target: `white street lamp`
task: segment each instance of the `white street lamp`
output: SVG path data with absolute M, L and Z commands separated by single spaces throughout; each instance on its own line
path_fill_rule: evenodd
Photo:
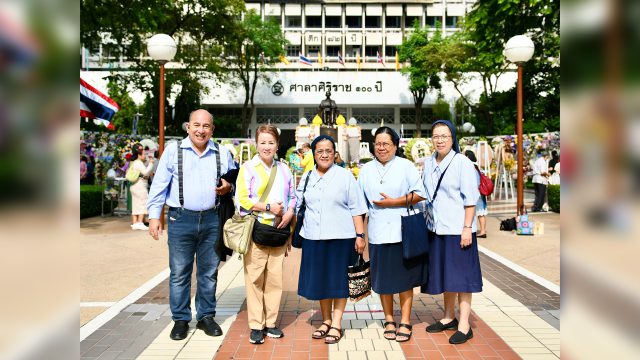
M 524 202 L 523 198 L 524 184 L 523 129 L 522 125 L 523 113 L 523 100 L 522 87 L 523 67 L 524 63 L 531 59 L 535 50 L 534 44 L 530 38 L 524 35 L 518 35 L 509 39 L 505 45 L 503 53 L 507 60 L 517 65 L 518 70 L 517 93 L 517 122 L 516 126 L 517 138 L 517 215 L 524 214 Z
M 159 137 L 158 160 L 161 157 L 164 150 L 164 138 L 165 94 L 165 70 L 164 65 L 173 59 L 177 51 L 177 47 L 173 38 L 165 34 L 156 34 L 147 40 L 147 49 L 150 56 L 160 64 L 159 105 Z M 164 212 L 162 211 L 160 216 L 161 226 L 164 227 Z
M 173 59 L 177 51 L 177 47 L 173 38 L 165 34 L 156 34 L 147 40 L 147 47 L 149 55 L 160 64 L 160 80 L 159 111 L 159 156 L 161 156 L 164 149 L 164 128 L 165 88 L 164 84 L 165 78 L 164 65 Z

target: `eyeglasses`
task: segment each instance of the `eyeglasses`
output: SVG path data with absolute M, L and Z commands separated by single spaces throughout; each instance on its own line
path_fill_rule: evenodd
M 434 141 L 438 141 L 442 140 L 444 141 L 450 138 L 452 136 L 450 135 L 435 135 L 437 136 L 432 136 L 432 138 Z
M 389 148 L 394 144 L 390 143 L 375 143 L 374 146 L 378 148 L 382 148 L 387 149 Z
M 317 150 L 316 149 L 315 154 L 320 155 L 327 154 L 325 155 L 330 155 L 330 156 L 334 154 L 334 150 Z

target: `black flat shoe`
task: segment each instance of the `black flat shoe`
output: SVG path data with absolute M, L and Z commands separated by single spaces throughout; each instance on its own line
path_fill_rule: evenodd
M 451 344 L 460 344 L 464 343 L 470 339 L 473 338 L 473 333 L 471 328 L 470 328 L 467 334 L 465 334 L 459 331 L 457 331 L 450 337 L 449 342 Z
M 196 326 L 197 328 L 203 330 L 207 335 L 212 336 L 220 336 L 223 334 L 222 330 L 218 324 L 214 320 L 213 316 L 209 316 L 204 318 L 199 321 L 198 322 Z
M 486 232 L 485 234 L 479 235 L 477 235 L 477 238 L 487 238 Z
M 392 341 L 396 339 L 397 333 L 397 324 L 394 322 L 385 322 L 383 325 L 384 330 L 389 325 L 393 325 L 395 329 L 391 330 L 386 330 L 384 331 L 383 336 L 385 339 Z M 390 334 L 392 334 L 395 336 L 392 338 L 385 336 Z
M 177 320 L 174 325 L 172 329 L 170 334 L 170 338 L 173 340 L 182 340 L 186 338 L 188 334 L 189 326 L 189 322 L 187 321 L 181 320 Z
M 432 333 L 436 333 L 444 331 L 444 330 L 448 330 L 457 329 L 458 325 L 458 321 L 455 317 L 450 323 L 444 324 L 439 321 L 433 324 L 429 325 L 426 329 L 427 332 Z

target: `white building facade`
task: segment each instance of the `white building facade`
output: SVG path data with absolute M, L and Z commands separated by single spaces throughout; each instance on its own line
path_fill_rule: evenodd
M 264 20 L 273 19 L 279 23 L 289 44 L 284 51 L 289 64 L 279 61 L 269 73 L 269 81 L 259 81 L 254 100 L 256 105 L 251 124 L 252 133 L 258 125 L 265 123 L 277 124 L 282 130 L 285 138 L 291 137 L 300 118 L 305 117 L 310 121 L 317 112 L 319 104 L 328 89 L 346 119 L 355 118 L 364 130 L 377 128 L 382 122 L 404 132 L 409 138 L 415 128 L 413 96 L 408 88 L 408 78 L 397 69 L 404 64 L 396 64 L 396 53 L 404 38 L 411 36 L 414 22 L 434 28 L 438 22 L 444 35 L 458 31 L 458 23 L 475 4 L 475 0 L 427 0 L 423 1 L 246 1 L 246 9 L 256 11 Z M 214 116 L 239 116 L 244 99 L 244 92 L 239 87 L 226 84 L 211 84 L 209 93 L 203 96 L 202 103 Z M 103 59 L 109 52 L 102 48 L 97 51 L 83 53 L 82 78 L 106 89 L 106 77 L 109 66 L 119 66 Z M 423 106 L 423 130 L 428 130 L 433 117 L 431 108 L 438 95 L 435 91 L 427 94 Z M 453 113 L 453 105 L 460 96 L 451 85 L 443 81 L 442 93 Z M 482 83 L 476 80 L 462 90 L 476 100 L 482 89 Z M 512 88 L 516 78 L 514 74 L 508 73 L 501 77 L 498 89 Z M 313 63 L 307 66 L 299 61 L 300 53 Z M 142 96 L 134 96 L 135 102 L 141 102 Z M 364 136 L 371 131 L 363 131 Z

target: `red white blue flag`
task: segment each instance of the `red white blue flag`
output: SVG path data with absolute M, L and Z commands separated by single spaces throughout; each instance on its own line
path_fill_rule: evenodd
M 300 63 L 311 66 L 312 64 L 312 62 L 308 58 L 304 56 L 300 53 L 299 54 L 299 59 Z
M 382 64 L 384 67 L 384 60 L 380 54 L 379 50 L 378 52 L 377 50 L 377 62 Z
M 338 53 L 338 63 L 342 64 L 344 66 L 345 64 L 340 52 L 339 50 Z
M 114 128 L 110 121 L 114 114 L 119 110 L 119 106 L 115 101 L 80 78 L 80 116 L 94 119 L 94 123 L 102 124 L 111 129 L 115 129 Z

